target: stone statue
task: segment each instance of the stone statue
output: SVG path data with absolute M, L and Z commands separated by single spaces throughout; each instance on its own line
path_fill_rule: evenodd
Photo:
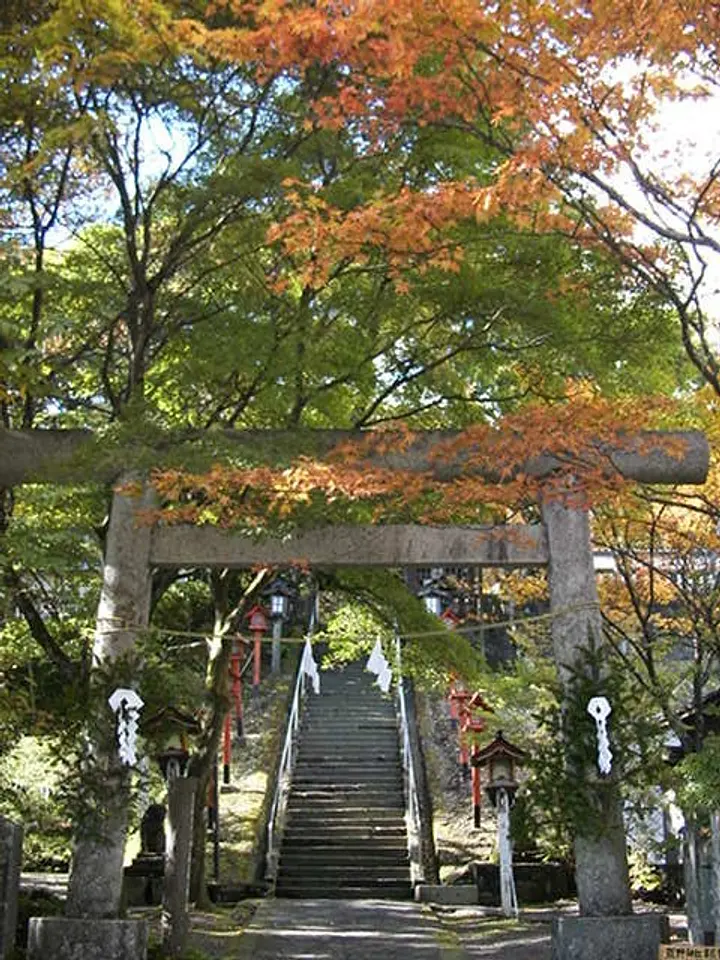
M 149 805 L 142 818 L 140 827 L 141 835 L 141 846 L 142 854 L 165 854 L 165 842 L 164 821 L 167 809 L 161 804 L 154 803 Z

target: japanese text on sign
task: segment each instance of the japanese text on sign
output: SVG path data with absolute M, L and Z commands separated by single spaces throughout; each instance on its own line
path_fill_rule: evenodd
M 682 944 L 680 945 L 660 945 L 659 960 L 720 960 L 720 946 L 710 946 L 710 947 Z

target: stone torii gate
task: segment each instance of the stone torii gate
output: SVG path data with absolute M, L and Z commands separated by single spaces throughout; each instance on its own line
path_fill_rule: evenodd
M 283 540 L 254 540 L 212 528 L 147 526 L 136 522 L 136 512 L 152 505 L 152 491 L 145 486 L 139 494 L 115 491 L 108 531 L 94 648 L 94 663 L 107 666 L 134 648 L 138 635 L 148 626 L 152 569 L 173 566 L 244 567 L 260 564 L 282 565 L 301 560 L 316 567 L 357 566 L 471 565 L 517 567 L 548 565 L 554 655 L 562 683 L 567 687 L 573 667 L 582 664 L 589 638 L 602 635 L 587 509 L 577 506 L 570 493 L 541 503 L 543 525 L 524 527 L 433 527 L 411 526 L 335 527 L 331 538 L 321 529 Z M 641 958 L 655 956 L 659 927 L 632 919 L 624 834 L 619 799 L 609 783 L 610 811 L 603 834 L 575 837 L 576 872 L 584 953 L 574 953 L 572 924 L 555 931 L 555 956 L 606 957 L 611 918 L 615 919 L 626 955 Z M 92 436 L 84 431 L 39 431 L 13 432 L 0 430 L 0 487 L 27 482 L 77 482 L 106 481 L 131 476 L 135 463 L 126 452 L 110 457 L 98 457 L 89 465 L 82 449 L 92 448 Z M 694 431 L 671 433 L 642 433 L 616 448 L 590 447 L 587 455 L 631 480 L 648 484 L 701 484 L 706 478 L 710 453 L 704 435 Z M 68 913 L 77 917 L 117 918 L 120 906 L 125 822 L 121 811 L 102 839 L 86 837 L 76 849 L 68 899 Z M 358 436 L 340 431 L 253 431 L 224 433 L 222 439 L 240 452 L 261 449 L 320 456 L 341 442 Z M 475 468 L 461 454 L 451 463 L 437 463 L 431 455 L 436 444 L 454 437 L 451 431 L 426 432 L 401 450 L 371 454 L 373 463 L 391 469 L 432 471 L 437 479 L 450 480 Z M 551 474 L 560 464 L 549 455 L 517 466 L 519 471 L 540 477 Z M 596 928 L 589 918 L 603 918 Z M 599 936 L 597 951 L 592 946 L 594 936 Z M 187 435 L 180 442 L 193 442 Z

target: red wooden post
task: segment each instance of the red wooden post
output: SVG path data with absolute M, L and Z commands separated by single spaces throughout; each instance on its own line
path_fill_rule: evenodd
M 463 772 L 463 776 L 467 776 L 469 767 L 468 762 L 468 750 L 465 738 L 464 731 L 461 729 L 459 733 L 459 762 Z
M 232 654 L 231 661 L 232 691 L 235 711 L 236 727 L 236 733 L 239 740 L 242 740 L 244 735 L 243 722 L 242 679 L 241 673 L 244 650 L 244 642 L 238 637 L 238 650 Z
M 456 695 L 457 691 L 455 678 L 453 677 L 448 695 L 449 705 L 449 710 L 451 725 L 453 729 L 457 729 L 459 716 L 458 711 L 458 703 Z
M 479 828 L 481 824 L 481 789 L 480 770 L 478 758 L 479 752 L 479 748 L 477 744 L 473 744 L 472 751 L 472 764 L 471 768 L 472 774 L 472 795 L 473 805 L 474 827 Z
M 207 809 L 208 827 L 213 830 L 217 819 L 217 808 L 216 804 L 217 790 L 217 760 L 213 765 L 208 784 L 207 797 L 206 801 Z
M 474 826 L 479 829 L 481 821 L 481 800 L 480 749 L 475 738 L 485 730 L 485 720 L 479 717 L 473 718 L 469 711 L 463 728 L 473 737 L 471 767 L 471 777 Z M 476 709 L 490 709 L 479 690 L 469 699 L 469 705 Z
M 231 742 L 231 721 L 230 712 L 228 711 L 225 716 L 223 734 L 223 783 L 230 784 L 230 775 L 231 753 L 232 749 Z
M 249 627 L 253 636 L 254 646 L 253 654 L 254 658 L 253 665 L 253 689 L 254 695 L 258 696 L 261 674 L 261 644 L 263 635 L 266 633 L 269 625 L 267 617 L 263 608 L 256 604 L 248 613 Z
M 261 677 L 261 650 L 262 632 L 258 631 L 253 631 L 254 649 L 253 674 L 253 685 L 254 693 L 257 694 Z

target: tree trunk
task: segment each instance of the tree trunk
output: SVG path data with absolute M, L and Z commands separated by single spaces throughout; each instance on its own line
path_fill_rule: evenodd
M 556 497 L 542 504 L 543 519 L 547 530 L 550 564 L 549 574 L 554 654 L 560 678 L 568 696 L 570 692 L 574 672 L 586 668 L 586 655 L 591 641 L 601 645 L 602 631 L 591 544 L 588 512 Z M 611 774 L 600 781 L 595 789 L 589 785 L 588 806 L 605 811 L 601 828 L 574 838 L 578 895 L 581 914 L 592 916 L 624 915 L 632 912 L 625 837 L 620 798 Z
M 229 571 L 212 571 L 211 581 L 215 611 L 213 637 L 209 644 L 209 653 L 206 671 L 206 689 L 210 705 L 210 712 L 200 744 L 189 765 L 189 775 L 197 778 L 198 784 L 195 799 L 195 811 L 190 886 L 190 900 L 200 906 L 206 906 L 210 904 L 205 877 L 206 827 L 204 813 L 211 771 L 218 752 L 225 716 L 230 707 L 229 673 L 234 640 L 228 632 L 229 625 L 236 617 L 240 617 L 257 592 L 266 576 L 267 570 L 259 571 L 243 595 L 237 607 L 230 612 L 228 597 Z
M 211 706 L 210 713 L 201 743 L 196 754 L 190 759 L 189 774 L 197 779 L 197 788 L 194 804 L 194 819 L 190 882 L 190 900 L 200 907 L 206 907 L 210 904 L 205 876 L 206 826 L 204 814 L 210 777 L 214 761 L 217 756 L 225 715 L 230 707 L 229 686 L 229 670 L 233 644 L 232 638 L 227 632 L 228 598 L 228 573 L 213 571 L 211 582 L 215 612 L 213 636 L 209 646 L 209 654 L 206 672 L 206 688 Z
M 91 684 L 97 702 L 88 735 L 84 788 L 90 793 L 87 812 L 75 825 L 75 837 L 66 911 L 71 916 L 116 918 L 120 911 L 129 797 L 129 768 L 121 764 L 117 748 L 116 719 L 107 702 L 107 696 L 118 686 L 126 687 L 132 683 L 132 656 L 138 635 L 148 625 L 151 584 L 149 565 L 151 528 L 136 523 L 136 511 L 152 505 L 152 491 L 146 487 L 139 492 L 116 492 L 113 498 L 93 652 L 93 674 Z M 120 657 L 122 662 L 122 679 L 112 680 L 112 666 L 120 667 Z

